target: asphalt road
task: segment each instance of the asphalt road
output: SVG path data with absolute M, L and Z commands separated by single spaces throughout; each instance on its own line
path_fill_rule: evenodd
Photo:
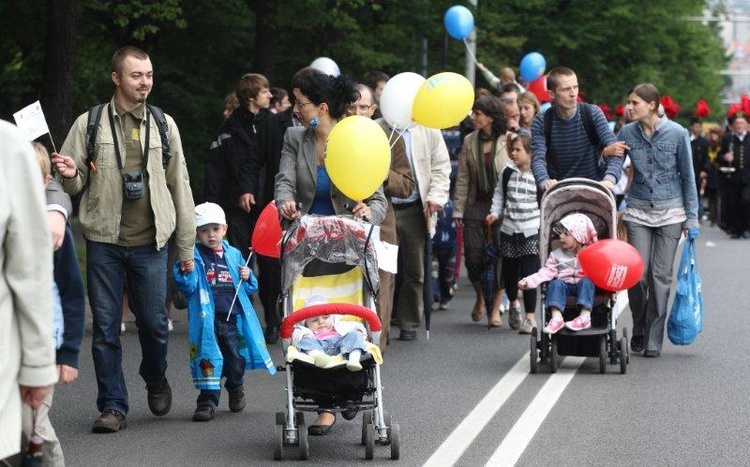
M 729 240 L 719 229 L 705 227 L 699 239 L 699 267 L 702 275 L 706 308 L 703 332 L 691 346 L 677 347 L 666 341 L 660 359 L 648 359 L 632 354 L 626 375 L 620 375 L 618 366 L 609 366 L 607 374 L 598 374 L 598 359 L 565 358 L 556 376 L 542 368 L 537 375 L 528 374 L 529 339 L 506 328 L 488 330 L 484 323 L 472 323 L 469 317 L 472 299 L 465 276 L 449 311 L 434 311 L 430 340 L 421 331 L 418 342 L 391 341 L 383 364 L 384 407 L 401 426 L 401 460 L 390 461 L 388 447 L 376 447 L 375 461 L 365 461 L 360 439 L 360 418 L 347 422 L 340 418 L 329 436 L 310 438 L 310 462 L 328 465 L 384 464 L 422 465 L 429 460 L 432 465 L 692 465 L 749 465 L 750 451 L 747 435 L 750 430 L 749 374 L 747 361 L 748 311 L 746 300 L 750 284 L 750 240 Z M 185 312 L 175 311 L 176 329 L 171 335 L 168 374 L 174 393 L 172 411 L 160 419 L 149 414 L 143 381 L 136 375 L 141 354 L 133 322 L 123 337 L 125 360 L 124 369 L 131 400 L 128 429 L 116 434 L 92 434 L 89 428 L 98 414 L 95 405 L 96 385 L 90 351 L 91 337 L 87 332 L 81 355 L 81 376 L 77 382 L 56 391 L 52 417 L 69 465 L 272 465 L 274 413 L 285 409 L 285 374 L 272 376 L 258 371 L 246 374 L 247 409 L 235 415 L 226 408 L 226 393 L 215 419 L 207 424 L 191 422 L 197 394 L 189 381 Z M 297 462 L 294 448 L 286 448 L 283 462 Z M 280 345 L 271 350 L 277 364 L 282 363 Z M 624 314 L 618 325 L 630 328 L 629 312 Z

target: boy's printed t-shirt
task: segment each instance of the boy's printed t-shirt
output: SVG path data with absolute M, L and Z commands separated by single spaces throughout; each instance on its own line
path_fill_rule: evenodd
M 205 268 L 206 278 L 214 299 L 215 311 L 215 316 L 226 316 L 231 305 L 235 290 L 232 280 L 231 274 L 227 266 L 223 250 L 219 251 L 215 251 L 200 244 L 199 249 Z M 232 315 L 237 314 L 237 310 L 233 308 Z

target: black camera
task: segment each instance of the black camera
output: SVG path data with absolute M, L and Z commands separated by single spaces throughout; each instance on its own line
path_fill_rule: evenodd
M 139 171 L 137 172 L 129 172 L 122 174 L 123 179 L 124 195 L 126 199 L 135 200 L 140 199 L 143 195 L 143 173 Z

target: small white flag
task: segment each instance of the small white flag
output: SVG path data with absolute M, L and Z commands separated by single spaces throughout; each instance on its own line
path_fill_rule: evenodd
M 40 136 L 49 133 L 49 129 L 40 103 L 38 100 L 32 104 L 13 114 L 17 126 L 31 142 Z

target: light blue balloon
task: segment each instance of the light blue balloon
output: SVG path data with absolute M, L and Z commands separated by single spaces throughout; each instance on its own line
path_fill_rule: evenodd
M 530 83 L 543 75 L 546 68 L 546 60 L 539 52 L 531 52 L 523 57 L 520 63 L 519 70 L 521 77 L 525 82 Z
M 446 12 L 444 18 L 444 23 L 446 30 L 450 36 L 458 40 L 463 40 L 469 36 L 474 27 L 474 19 L 470 10 L 464 6 L 456 5 L 449 8 Z

